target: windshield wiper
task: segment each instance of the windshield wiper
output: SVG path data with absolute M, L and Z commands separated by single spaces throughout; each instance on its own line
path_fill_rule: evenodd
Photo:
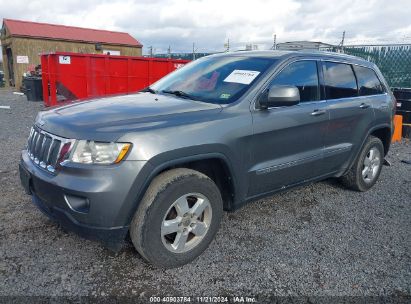
M 149 86 L 145 88 L 139 91 L 142 92 L 148 92 L 150 93 L 155 94 L 158 92 L 156 91 L 150 87 Z
M 175 95 L 181 97 L 191 99 L 193 99 L 193 97 L 187 93 L 183 91 L 179 90 L 165 90 L 161 91 L 161 92 Z

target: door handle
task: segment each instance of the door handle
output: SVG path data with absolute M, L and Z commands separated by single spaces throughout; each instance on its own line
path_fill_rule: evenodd
M 317 116 L 325 114 L 327 112 L 324 110 L 315 110 L 310 114 L 313 116 Z
M 370 105 L 365 103 L 362 103 L 360 106 L 361 109 L 365 109 L 370 107 Z

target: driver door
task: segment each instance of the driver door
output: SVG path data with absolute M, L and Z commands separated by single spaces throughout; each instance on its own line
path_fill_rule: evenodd
M 289 85 L 296 86 L 300 93 L 300 103 L 296 105 L 252 110 L 253 124 L 253 134 L 250 144 L 252 165 L 248 172 L 249 184 L 248 197 L 256 196 L 293 185 L 314 178 L 320 174 L 321 163 L 323 159 L 324 138 L 328 126 L 329 116 L 325 100 L 321 100 L 317 62 L 313 60 L 302 60 L 290 63 L 278 74 L 274 77 L 269 86 L 276 85 Z

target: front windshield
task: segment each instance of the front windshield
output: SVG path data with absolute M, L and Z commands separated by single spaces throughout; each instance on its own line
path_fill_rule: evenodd
M 196 100 L 213 103 L 225 104 L 233 102 L 243 95 L 253 83 L 273 64 L 275 60 L 271 58 L 255 58 L 239 56 L 225 56 L 223 57 L 207 57 L 199 59 L 168 75 L 151 86 L 152 89 L 159 93 L 168 93 Z

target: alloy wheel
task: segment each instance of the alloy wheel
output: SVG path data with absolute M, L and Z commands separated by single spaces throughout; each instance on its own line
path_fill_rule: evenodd
M 204 238 L 210 226 L 212 217 L 212 208 L 208 198 L 199 193 L 188 193 L 179 198 L 170 206 L 163 219 L 161 227 L 161 236 L 164 246 L 170 251 L 174 253 L 182 253 L 190 250 L 197 246 Z
M 364 159 L 363 167 L 362 172 L 362 176 L 363 180 L 367 183 L 371 183 L 374 180 L 378 173 L 379 169 L 381 165 L 381 156 L 380 152 L 376 147 L 372 147 Z

